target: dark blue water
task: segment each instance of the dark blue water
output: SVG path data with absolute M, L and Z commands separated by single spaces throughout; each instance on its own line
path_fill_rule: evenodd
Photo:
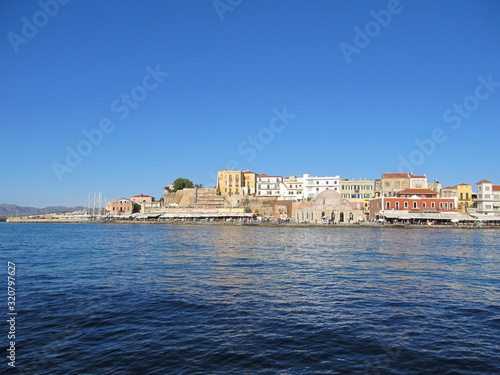
M 0 224 L 1 279 L 6 284 L 7 261 L 15 262 L 17 284 L 16 369 L 9 369 L 5 355 L 0 365 L 0 373 L 19 374 L 500 374 L 500 230 L 436 230 L 324 228 L 286 228 L 182 225 Z M 5 321 L 0 336 L 2 351 L 6 353 L 8 325 Z M 6 285 L 1 307 L 5 318 L 7 311 Z

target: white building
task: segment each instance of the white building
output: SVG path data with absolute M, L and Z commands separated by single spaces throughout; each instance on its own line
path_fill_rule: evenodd
M 256 183 L 256 197 L 274 197 L 278 198 L 280 195 L 280 186 L 283 181 L 283 176 L 270 176 L 266 174 L 261 174 L 257 176 Z
M 426 175 L 416 175 L 410 174 L 410 188 L 413 189 L 428 189 L 428 183 Z
M 486 180 L 481 181 L 476 183 L 478 188 L 477 197 L 475 201 L 476 207 L 476 212 L 486 214 L 495 214 L 500 215 L 500 185 L 495 185 L 491 182 Z
M 328 177 L 319 177 L 311 176 L 308 174 L 303 174 L 303 199 L 315 199 L 318 194 L 328 189 L 335 191 L 340 193 L 340 176 Z
M 290 200 L 299 201 L 303 199 L 303 176 L 290 176 L 292 177 L 287 177 L 283 179 L 283 181 L 280 185 L 280 195 L 279 200 Z

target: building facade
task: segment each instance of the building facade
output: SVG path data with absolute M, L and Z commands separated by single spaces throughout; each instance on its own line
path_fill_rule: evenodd
M 256 197 L 278 198 L 280 195 L 280 186 L 283 181 L 283 176 L 270 176 L 266 174 L 261 174 L 257 176 L 256 191 Z
M 369 203 L 370 199 L 374 198 L 375 189 L 375 184 L 374 180 L 357 180 L 344 179 L 340 180 L 341 188 L 340 192 L 343 199 L 347 199 L 352 203 L 362 203 L 362 209 L 368 212 L 369 208 Z
M 397 193 L 396 196 L 390 197 L 379 197 L 375 198 L 370 201 L 370 219 L 372 220 L 377 218 L 381 215 L 381 211 L 393 210 L 408 213 L 431 212 L 437 212 L 456 211 L 458 207 L 458 200 L 456 196 L 450 197 L 438 197 L 438 193 L 429 189 L 406 189 Z
M 242 171 L 231 171 L 226 169 L 222 171 L 218 171 L 217 176 L 217 189 L 219 193 L 223 196 L 227 196 L 244 194 L 244 190 L 241 189 L 244 185 L 245 181 L 244 175 Z
M 274 205 L 274 219 L 277 220 L 288 220 L 292 218 L 292 201 L 290 200 L 278 200 Z
M 466 210 L 470 207 L 472 207 L 474 202 L 473 201 L 473 196 L 472 185 L 464 183 L 463 183 L 456 185 L 456 191 L 457 197 L 459 201 L 459 205 Z
M 116 198 L 118 199 L 113 199 L 106 204 L 106 212 L 110 214 L 131 214 L 133 210 L 133 203 L 130 199 L 124 198 Z
M 283 178 L 283 182 L 280 185 L 280 195 L 279 199 L 283 200 L 300 201 L 303 199 L 303 176 L 291 176 L 289 177 Z
M 244 181 L 242 189 L 245 195 L 256 195 L 257 173 L 256 173 L 249 171 L 244 171 L 243 174 Z
M 155 198 L 151 196 L 142 194 L 131 197 L 130 199 L 133 203 L 137 203 L 139 204 L 143 202 L 154 202 L 155 200 Z
M 296 210 L 294 214 L 295 221 L 301 223 L 327 223 L 331 224 L 354 223 L 363 221 L 365 217 L 363 210 L 359 210 L 353 209 L 347 200 L 343 199 L 339 192 L 329 189 L 327 189 L 318 194 L 312 203 L 308 203 L 300 209 Z
M 483 180 L 476 183 L 477 187 L 477 197 L 475 202 L 476 206 L 476 212 L 484 214 L 493 215 L 500 215 L 500 185 L 493 185 L 492 181 Z
M 340 193 L 340 176 L 326 177 L 322 177 L 312 176 L 308 174 L 303 174 L 303 199 L 307 199 L 311 200 L 316 198 L 318 194 L 326 190 L 331 190 Z
M 388 197 L 396 196 L 396 193 L 404 189 L 407 189 L 411 187 L 410 182 L 410 173 L 383 173 L 381 179 L 375 180 L 375 196 L 379 197 L 383 196 Z

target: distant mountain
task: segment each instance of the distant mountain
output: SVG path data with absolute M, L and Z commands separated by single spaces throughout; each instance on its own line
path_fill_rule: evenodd
M 74 207 L 58 206 L 52 206 L 43 208 L 27 207 L 20 206 L 7 204 L 0 204 L 0 216 L 5 216 L 25 214 L 40 214 L 58 212 L 70 212 L 75 211 L 82 210 L 85 208 L 81 206 Z

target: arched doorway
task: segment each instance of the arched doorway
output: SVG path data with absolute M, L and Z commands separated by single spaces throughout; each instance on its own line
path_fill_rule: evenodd
M 342 212 L 341 211 L 339 217 L 339 222 L 342 222 L 340 223 L 344 222 L 344 213 Z

